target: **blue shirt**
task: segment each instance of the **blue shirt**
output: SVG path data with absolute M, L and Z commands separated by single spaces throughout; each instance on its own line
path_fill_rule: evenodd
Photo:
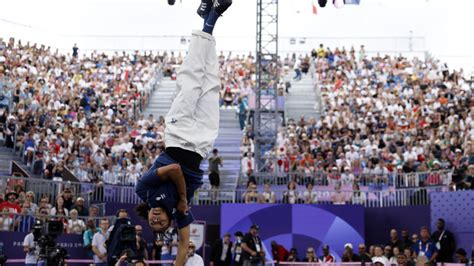
M 178 163 L 165 153 L 161 153 L 148 172 L 141 177 L 136 187 L 136 193 L 143 201 L 147 202 L 150 208 L 162 207 L 170 215 L 172 219 L 177 221 L 178 227 L 180 229 L 185 227 L 193 222 L 194 218 L 190 210 L 187 215 L 177 211 L 176 207 L 179 201 L 179 197 L 177 189 L 174 183 L 170 180 L 163 181 L 160 177 L 156 175 L 157 169 L 164 166 Z M 194 194 L 194 193 L 202 184 L 203 171 L 196 172 L 189 170 L 185 166 L 181 166 L 185 178 L 187 199 L 190 203 Z
M 428 260 L 432 260 L 431 259 L 434 254 L 434 253 L 438 252 L 435 243 L 430 240 L 423 242 L 422 240 L 418 240 L 414 245 L 413 243 L 412 250 L 419 256 L 424 254 L 428 259 Z M 422 254 L 419 253 L 422 252 Z
M 18 215 L 16 219 L 19 223 L 16 231 L 19 232 L 23 232 L 28 233 L 30 232 L 32 227 L 35 222 L 35 218 L 33 216 L 29 215 L 21 216 L 23 215 Z

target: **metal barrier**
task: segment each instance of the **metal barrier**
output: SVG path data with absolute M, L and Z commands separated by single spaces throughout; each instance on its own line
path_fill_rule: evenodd
M 30 214 L 26 215 L 22 214 L 9 214 L 13 218 L 11 227 L 9 231 L 14 232 L 20 232 L 29 233 L 34 225 L 34 221 L 37 219 L 44 221 L 63 221 L 64 225 L 64 234 L 78 234 L 79 232 L 73 232 L 69 230 L 78 230 L 75 228 L 69 228 L 68 225 L 71 220 L 70 216 L 50 215 L 44 215 L 38 214 L 34 215 Z M 73 222 L 77 220 L 83 221 L 81 224 L 82 230 L 80 231 L 81 235 L 87 228 L 87 221 L 92 220 L 97 227 L 101 219 L 107 218 L 111 224 L 115 224 L 116 216 L 101 216 L 92 217 L 90 216 L 78 216 Z M 78 222 L 73 225 L 77 226 Z M 0 230 L 5 231 L 6 230 Z
M 361 186 L 367 186 L 380 189 L 389 187 L 402 188 L 411 188 L 423 186 L 446 186 L 451 183 L 452 175 L 452 170 L 440 170 L 438 171 L 412 173 L 399 173 L 377 174 L 360 174 L 333 172 L 334 173 L 316 172 L 312 173 L 296 172 L 280 172 L 276 171 L 255 173 L 254 176 L 258 184 L 262 184 L 267 183 L 275 185 L 285 185 L 294 180 L 298 185 L 305 185 L 310 182 L 314 184 L 323 186 L 334 185 L 338 183 L 344 184 L 351 184 L 355 182 Z M 241 179 L 245 182 L 249 180 Z
M 343 187 L 339 189 L 329 186 L 315 186 L 314 190 L 309 192 L 304 189 L 289 190 L 280 188 L 275 189 L 270 193 L 274 195 L 274 202 L 266 200 L 268 198 L 261 188 L 259 192 L 257 188 L 249 189 L 207 190 L 201 189 L 195 192 L 193 203 L 195 205 L 217 205 L 225 203 L 288 203 L 293 204 L 303 203 L 334 204 L 338 205 L 347 204 L 362 205 L 366 207 L 377 207 L 423 205 L 429 204 L 429 193 L 434 191 L 437 192 L 449 190 L 447 186 L 437 186 L 414 188 L 395 188 L 391 187 L 380 190 L 371 190 L 366 187 L 361 190 L 352 190 L 350 186 Z M 131 186 L 122 186 L 72 182 L 62 182 L 33 178 L 26 179 L 14 177 L 0 177 L 0 184 L 1 192 L 12 188 L 11 184 L 22 185 L 25 191 L 34 191 L 38 196 L 47 195 L 52 199 L 66 187 L 70 189 L 74 195 L 84 197 L 87 203 L 92 204 L 99 202 L 119 202 L 129 204 L 139 204 L 141 201 L 135 193 L 135 188 Z

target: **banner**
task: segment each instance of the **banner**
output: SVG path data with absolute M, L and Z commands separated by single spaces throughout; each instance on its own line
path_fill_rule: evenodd
M 196 251 L 204 258 L 205 248 L 204 249 L 205 245 L 206 237 L 205 239 L 206 233 L 206 222 L 204 221 L 194 221 L 190 226 L 190 240 L 193 241 L 196 247 Z
M 354 247 L 364 242 L 364 208 L 361 206 L 335 206 L 288 204 L 225 204 L 221 206 L 221 237 L 226 233 L 234 234 L 237 230 L 247 234 L 251 225 L 256 224 L 260 227 L 259 233 L 264 245 L 264 250 L 268 260 L 271 260 L 271 241 L 275 241 L 288 248 L 293 247 L 297 249 L 299 254 L 306 254 L 307 247 L 314 247 L 319 255 L 321 253 L 320 248 L 325 244 L 330 246 L 331 253 L 335 256 L 336 260 L 340 261 L 344 250 L 345 243 L 352 243 Z

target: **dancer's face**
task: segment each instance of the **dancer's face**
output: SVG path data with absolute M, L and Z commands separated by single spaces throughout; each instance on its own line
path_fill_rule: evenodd
M 167 214 L 161 207 L 156 207 L 158 208 L 153 208 L 149 211 L 148 216 L 148 221 L 151 228 L 155 231 L 161 232 L 167 229 L 170 225 L 170 219 Z

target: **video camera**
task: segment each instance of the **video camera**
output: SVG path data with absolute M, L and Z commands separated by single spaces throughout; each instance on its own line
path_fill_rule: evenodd
M 108 259 L 108 265 L 114 265 L 125 252 L 127 255 L 127 263 L 133 265 L 131 260 L 137 259 L 136 232 L 135 227 L 128 218 L 120 218 L 115 221 L 114 227 L 109 236 L 109 238 L 106 243 Z
M 33 229 L 33 233 L 34 239 L 37 243 L 39 248 L 38 259 L 40 261 L 44 261 L 46 266 L 55 265 L 65 265 L 65 259 L 69 258 L 67 251 L 63 248 L 57 245 L 55 239 L 63 233 L 64 226 L 62 221 L 47 221 L 43 223 L 41 220 L 36 220 Z

